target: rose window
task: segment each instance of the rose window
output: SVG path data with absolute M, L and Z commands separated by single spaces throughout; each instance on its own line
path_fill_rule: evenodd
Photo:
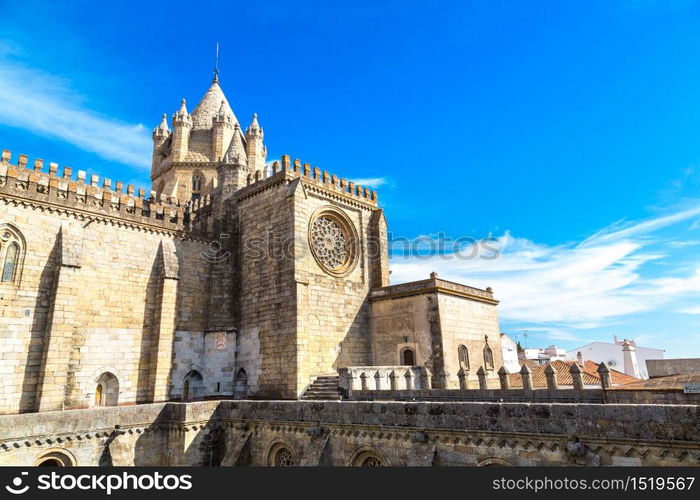
M 352 270 L 357 259 L 355 250 L 354 241 L 356 237 L 352 224 L 348 218 L 338 211 L 325 210 L 311 220 L 309 228 L 309 241 L 313 255 L 320 266 L 327 272 L 335 276 L 344 276 Z
M 282 467 L 291 467 L 296 465 L 292 454 L 290 450 L 286 448 L 282 447 L 276 452 L 275 456 L 274 465 Z
M 313 223 L 312 236 L 312 241 L 318 260 L 327 267 L 331 269 L 337 269 L 341 267 L 346 263 L 348 255 L 347 242 L 342 230 L 338 223 L 327 217 L 320 217 Z
M 383 467 L 384 465 L 381 460 L 377 457 L 373 456 L 368 456 L 368 457 L 364 459 L 361 463 L 362 468 L 363 467 Z

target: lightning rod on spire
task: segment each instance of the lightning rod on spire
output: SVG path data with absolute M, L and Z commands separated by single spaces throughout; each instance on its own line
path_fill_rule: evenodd
M 215 68 L 214 66 L 214 79 L 218 81 L 219 70 L 218 66 L 219 58 L 219 42 L 217 42 L 216 45 Z

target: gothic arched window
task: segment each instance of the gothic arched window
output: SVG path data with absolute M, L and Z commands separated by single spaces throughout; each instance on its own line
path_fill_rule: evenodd
M 202 177 L 198 174 L 194 174 L 192 178 L 192 200 L 196 200 L 201 198 L 202 182 Z
M 492 370 L 494 369 L 494 365 L 493 354 L 491 348 L 487 345 L 484 349 L 483 353 L 484 355 L 484 365 L 487 370 Z
M 23 252 L 23 239 L 20 233 L 13 226 L 0 224 L 0 283 L 18 283 Z
M 12 282 L 15 275 L 17 265 L 18 253 L 18 248 L 17 244 L 13 242 L 8 245 L 5 251 L 5 257 L 3 265 L 2 276 L 1 278 L 2 282 Z
M 120 391 L 118 378 L 113 374 L 109 372 L 103 372 L 98 378 L 96 382 L 95 397 L 94 402 L 95 406 L 117 406 L 119 398 Z
M 412 366 L 416 364 L 416 363 L 414 350 L 410 348 L 404 348 L 401 352 L 401 365 Z
M 468 350 L 466 346 L 460 345 L 458 349 L 458 356 L 460 367 L 466 371 L 470 369 L 469 362 Z

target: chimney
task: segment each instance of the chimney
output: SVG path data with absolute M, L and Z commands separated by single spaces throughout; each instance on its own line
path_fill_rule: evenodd
M 641 373 L 639 369 L 636 354 L 636 350 L 634 344 L 630 342 L 625 338 L 622 344 L 622 348 L 624 364 L 624 373 L 633 377 L 638 378 L 642 378 Z
M 577 364 L 582 367 L 584 366 L 584 360 L 581 351 L 578 351 L 577 354 Z

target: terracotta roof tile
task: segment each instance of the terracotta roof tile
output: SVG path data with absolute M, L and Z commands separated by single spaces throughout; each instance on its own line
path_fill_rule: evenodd
M 557 371 L 557 381 L 559 386 L 573 386 L 573 381 L 569 371 L 574 361 L 566 361 L 556 360 L 550 363 Z M 584 366 L 582 369 L 582 376 L 584 385 L 591 385 L 600 386 L 600 378 L 597 372 L 598 364 L 584 359 Z M 533 388 L 547 388 L 547 384 L 545 372 L 546 365 L 534 365 L 527 363 L 532 371 Z M 613 385 L 621 385 L 640 381 L 635 378 L 611 369 L 610 371 Z M 519 373 L 509 374 L 510 387 L 515 389 L 523 387 L 522 383 L 522 379 Z

